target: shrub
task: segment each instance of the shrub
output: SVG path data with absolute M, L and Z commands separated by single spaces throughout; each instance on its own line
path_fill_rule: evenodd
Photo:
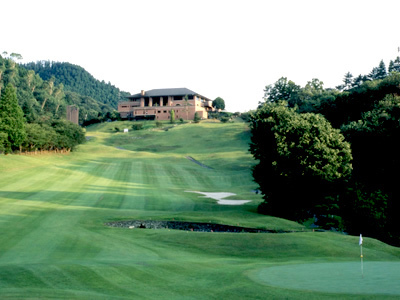
M 250 111 L 249 112 L 245 112 L 240 114 L 240 118 L 241 118 L 246 122 L 250 122 L 251 116 L 254 112 Z
M 197 123 L 199 123 L 201 119 L 198 113 L 196 111 L 194 117 L 194 122 Z
M 136 123 L 132 125 L 132 130 L 142 130 L 143 128 L 143 123 Z
M 228 123 L 226 122 L 230 121 L 231 118 L 227 116 L 224 116 L 220 118 L 220 121 L 224 123 Z

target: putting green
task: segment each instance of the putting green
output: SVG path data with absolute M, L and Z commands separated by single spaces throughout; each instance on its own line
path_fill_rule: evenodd
M 304 290 L 309 291 L 334 293 L 357 294 L 375 294 L 400 295 L 400 262 L 364 262 L 363 267 L 363 278 L 361 271 L 361 262 L 343 262 L 341 263 L 323 263 L 301 264 L 267 267 L 257 272 L 254 279 L 267 285 L 288 289 Z

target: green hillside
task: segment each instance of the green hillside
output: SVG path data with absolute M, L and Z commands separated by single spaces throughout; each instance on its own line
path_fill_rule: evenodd
M 132 122 L 108 122 L 88 127 L 86 135 L 88 142 L 79 146 L 78 150 L 67 155 L 0 156 L 0 299 L 337 299 L 394 299 L 400 295 L 396 282 L 396 272 L 400 262 L 400 250 L 368 237 L 364 238 L 365 281 L 370 288 L 355 292 L 354 284 L 349 287 L 350 275 L 335 275 L 354 265 L 359 279 L 360 248 L 357 237 L 331 232 L 314 232 L 295 222 L 258 214 L 255 210 L 263 198 L 252 191 L 258 187 L 252 180 L 250 167 L 255 163 L 248 151 L 249 131 L 246 123 L 213 123 L 187 124 L 175 126 L 168 124 L 158 129 L 149 121 L 141 131 L 116 132 L 115 127 L 131 129 Z M 176 220 L 222 224 L 293 232 L 287 233 L 234 233 L 196 232 L 167 229 L 136 229 L 107 227 L 106 222 L 126 220 L 151 220 Z M 314 278 L 320 265 L 326 266 L 326 273 L 340 278 L 335 291 L 309 286 L 305 289 L 295 285 L 285 268 L 296 268 L 303 279 L 311 276 L 306 270 L 312 270 Z M 220 205 L 217 201 L 189 191 L 235 193 L 227 199 L 252 201 L 242 205 Z M 382 266 L 389 263 L 393 268 L 386 268 L 389 279 L 375 267 L 379 280 L 371 284 L 372 263 Z M 274 274 L 283 281 L 277 284 L 267 274 Z M 387 287 L 386 291 L 374 290 L 374 284 Z M 328 282 L 319 280 L 319 287 L 329 286 Z M 305 269 L 307 263 L 314 267 Z M 329 272 L 331 266 L 336 272 Z
M 24 116 L 28 123 L 40 123 L 52 118 L 66 118 L 66 106 L 73 105 L 79 108 L 79 124 L 98 122 L 102 120 L 112 119 L 116 118 L 116 105 L 119 96 L 125 94 L 109 84 L 101 83 L 80 67 L 64 63 L 57 63 L 43 62 L 35 64 L 21 65 L 17 63 L 12 59 L 0 56 L 0 89 L 4 89 L 8 84 L 12 84 L 16 88 L 17 92 L 18 102 L 24 113 Z M 70 68 L 64 68 L 62 74 L 58 72 L 51 73 L 50 71 L 55 71 L 49 67 L 59 66 L 70 66 Z M 90 96 L 97 95 L 96 98 Z
M 40 61 L 38 62 L 32 62 L 24 65 L 27 69 L 35 71 L 38 74 L 45 80 L 50 80 L 53 76 L 55 79 L 55 83 L 64 85 L 66 91 L 77 93 L 83 96 L 90 97 L 94 99 L 100 103 L 117 109 L 118 101 L 123 97 L 129 96 L 129 93 L 121 91 L 116 87 L 108 83 L 95 79 L 90 73 L 80 66 L 65 62 L 60 62 Z

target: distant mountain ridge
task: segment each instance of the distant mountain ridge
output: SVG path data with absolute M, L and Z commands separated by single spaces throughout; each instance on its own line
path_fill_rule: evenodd
M 96 79 L 82 67 L 66 62 L 40 61 L 36 62 L 31 62 L 23 65 L 26 69 L 32 70 L 44 80 L 49 80 L 53 77 L 56 84 L 63 84 L 65 91 L 69 91 L 80 94 L 80 95 L 90 97 L 101 103 L 116 109 L 120 99 L 130 96 L 128 92 L 121 91 L 120 89 L 108 83 Z

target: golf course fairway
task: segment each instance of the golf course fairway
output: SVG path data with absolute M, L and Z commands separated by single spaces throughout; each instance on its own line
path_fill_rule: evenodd
M 248 151 L 249 133 L 248 125 L 240 121 L 228 124 L 209 122 L 176 125 L 167 124 L 157 129 L 154 122 L 145 122 L 144 130 L 121 132 L 125 128 L 131 128 L 132 123 L 125 121 L 93 125 L 87 128 L 87 142 L 70 154 L 0 155 L 0 299 L 399 299 L 400 249 L 364 236 L 364 278 L 361 278 L 359 237 L 332 232 L 313 232 L 294 222 L 278 218 L 257 214 L 256 210 L 262 199 L 251 176 L 251 167 L 256 163 Z M 213 223 L 279 231 L 288 233 L 244 233 L 200 232 L 166 229 L 149 229 L 108 227 L 105 223 L 126 220 L 159 220 Z M 207 197 L 208 193 L 220 193 L 227 196 L 224 200 L 249 200 L 236 205 Z

